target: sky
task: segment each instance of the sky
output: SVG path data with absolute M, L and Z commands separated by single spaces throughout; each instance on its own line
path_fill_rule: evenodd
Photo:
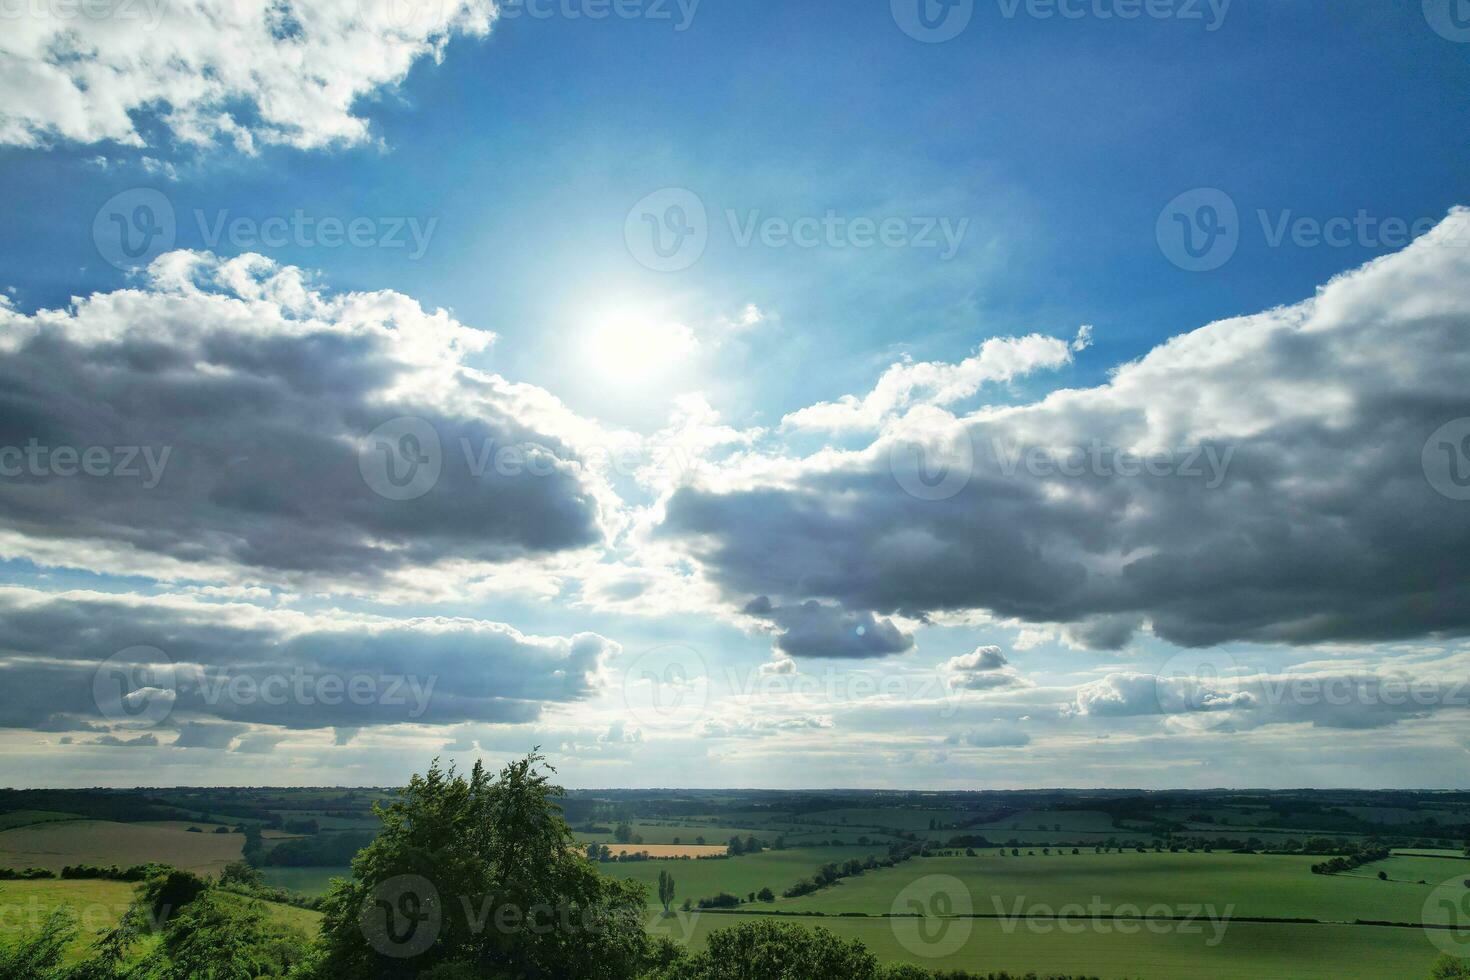
M 0 9 L 0 177 L 7 191 L 0 256 L 0 785 L 397 785 L 434 758 L 497 763 L 539 745 L 571 787 L 1466 787 L 1470 679 L 1470 14 L 1462 0 L 1370 4 L 1201 0 L 913 0 L 736 4 L 721 0 L 238 0 L 17 0 Z

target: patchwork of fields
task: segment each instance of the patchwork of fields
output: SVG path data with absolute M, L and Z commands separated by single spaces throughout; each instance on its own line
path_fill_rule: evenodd
M 652 855 L 647 860 L 601 861 L 600 872 L 644 885 L 652 930 L 701 947 L 711 931 L 762 915 L 824 929 L 865 942 L 880 958 L 934 968 L 1151 979 L 1422 978 L 1443 949 L 1470 951 L 1470 883 L 1470 858 L 1429 819 L 1450 820 L 1458 813 L 1437 802 L 1428 809 L 1371 806 L 1302 813 L 1297 827 L 1282 827 L 1282 809 L 1241 805 L 1109 809 L 1041 806 L 843 806 L 787 812 L 731 809 L 640 816 L 628 805 L 584 814 L 576 839 Z M 215 793 L 176 804 L 150 802 L 146 819 L 122 822 L 36 807 L 0 813 L 0 867 L 59 869 L 66 864 L 129 865 L 159 861 L 211 876 L 242 855 L 241 822 L 260 831 L 266 855 L 284 838 L 310 844 L 340 839 L 342 831 L 377 826 L 369 807 L 378 794 L 322 791 L 318 797 L 294 800 L 287 790 L 262 798 L 272 809 L 243 813 L 240 798 Z M 82 926 L 72 956 L 115 921 L 133 897 L 134 886 L 116 881 L 0 881 L 0 941 L 36 927 L 55 906 L 72 907 Z M 1234 853 L 1247 834 L 1262 848 L 1280 847 L 1330 823 L 1353 827 L 1327 843 L 1353 851 L 1356 839 L 1386 836 L 1395 847 L 1391 856 L 1331 876 L 1311 873 L 1322 853 Z M 323 895 L 334 877 L 351 877 L 337 850 L 336 864 L 259 867 L 267 884 L 308 896 Z M 1188 839 L 1202 827 L 1221 837 L 1212 849 L 1132 847 L 1167 838 L 1161 827 Z M 285 905 L 269 905 L 271 917 L 314 932 L 319 914 Z M 842 869 L 841 878 L 794 898 L 782 894 L 826 866 Z M 674 877 L 673 916 L 661 917 L 657 884 L 661 871 Z M 702 858 L 671 855 L 723 854 L 731 838 L 761 843 L 759 852 Z M 698 902 L 724 893 L 740 903 L 732 910 L 697 910 Z M 855 872 L 850 863 L 889 859 L 891 847 L 899 863 Z M 1383 830 L 1368 834 L 1357 821 L 1383 817 Z

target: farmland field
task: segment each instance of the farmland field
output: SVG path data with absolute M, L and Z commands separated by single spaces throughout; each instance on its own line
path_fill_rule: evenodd
M 928 968 L 1072 974 L 1093 975 L 1109 980 L 1140 977 L 1149 980 L 1374 980 L 1424 977 L 1440 952 L 1418 929 L 1232 922 L 1217 946 L 1206 945 L 1211 934 L 1154 933 L 1142 928 L 1135 934 L 1089 931 L 1070 934 L 1054 928 L 1033 933 L 1023 925 L 1008 929 L 1006 923 L 981 919 L 952 924 L 952 928 L 970 927 L 960 951 L 929 956 L 904 946 L 894 925 L 903 920 L 875 917 L 828 917 L 781 917 L 781 921 L 825 928 L 842 937 L 863 941 L 881 960 L 909 962 Z M 691 944 L 700 949 L 710 932 L 754 916 L 705 912 L 692 920 Z M 678 918 L 663 921 L 654 927 L 676 938 L 682 934 Z M 936 929 L 930 935 L 951 937 Z
M 341 877 L 351 878 L 351 867 L 294 867 L 268 866 L 260 869 L 267 884 L 273 887 L 284 888 L 302 895 L 313 896 L 325 895 L 333 878 Z
M 647 853 L 651 859 L 668 858 L 705 858 L 726 855 L 728 845 L 670 844 L 644 844 L 613 844 L 607 845 L 611 854 L 616 855 Z
M 1048 792 L 1013 794 L 796 794 L 756 791 L 683 798 L 677 791 L 619 792 L 611 799 L 571 793 L 564 802 L 584 844 L 590 836 L 616 851 L 723 852 L 730 838 L 785 839 L 786 848 L 715 858 L 665 857 L 596 863 L 600 874 L 643 884 L 651 929 L 703 942 L 710 931 L 764 915 L 860 938 L 882 959 L 942 968 L 1076 973 L 1134 980 L 1181 978 L 1423 978 L 1439 951 L 1417 923 L 1466 925 L 1458 907 L 1435 888 L 1470 876 L 1462 842 L 1470 843 L 1470 803 L 1432 796 L 1421 811 L 1402 805 L 1374 836 L 1392 855 L 1331 875 L 1312 874 L 1311 866 L 1361 850 L 1372 831 L 1343 807 L 1322 805 L 1317 797 L 1271 806 L 1228 803 L 1195 794 L 1184 800 Z M 23 796 L 0 819 L 17 826 L 0 832 L 0 867 L 165 862 L 211 876 L 242 853 L 241 823 L 257 827 L 263 844 L 252 859 L 267 884 L 306 896 L 322 896 L 334 877 L 350 877 L 341 829 L 378 826 L 368 808 L 377 792 L 191 789 L 140 794 Z M 3 883 L 0 904 L 13 933 L 59 903 L 74 907 L 92 937 L 130 902 L 134 886 L 119 882 L 45 880 Z M 797 898 L 780 897 L 794 883 L 815 877 L 820 868 L 871 857 L 899 863 L 840 878 Z M 1168 833 L 1172 849 L 1094 851 L 1104 840 L 1143 841 Z M 286 838 L 294 839 L 292 860 L 321 858 L 323 866 L 272 866 L 272 850 Z M 664 870 L 674 878 L 673 918 L 658 917 L 657 879 Z M 740 901 L 734 910 L 684 913 L 679 908 L 725 893 Z M 317 914 L 277 905 L 270 914 L 314 932 Z M 966 933 L 952 950 L 924 944 L 958 931 Z M 1348 794 L 1340 802 L 1374 810 L 1372 794 Z M 1343 825 L 1305 849 L 1312 827 Z M 776 896 L 768 903 L 750 897 L 768 887 Z M 613 836 L 641 837 L 641 843 L 615 844 Z M 965 854 L 981 836 L 995 842 Z M 121 820 L 95 819 L 97 813 L 118 813 Z
M 742 898 L 767 886 L 778 896 L 788 886 L 803 878 L 811 876 L 822 864 L 863 858 L 874 853 L 874 848 L 857 846 L 838 847 L 804 847 L 717 860 L 655 860 L 598 865 L 604 875 L 638 881 L 648 886 L 648 904 L 657 905 L 656 886 L 660 870 L 668 870 L 676 882 L 676 904 L 681 904 L 686 897 L 694 901 L 726 891 Z
M 802 911 L 888 913 L 907 885 L 928 881 L 936 891 L 942 882 L 926 876 L 947 876 L 964 884 L 975 914 L 1000 914 L 1020 903 L 1056 906 L 1099 899 L 1111 905 L 1211 905 L 1236 917 L 1305 918 L 1344 922 L 1362 919 L 1420 923 L 1429 889 L 1420 885 L 1364 877 L 1313 875 L 1311 856 L 1163 853 L 1058 854 L 1000 858 L 989 850 L 974 858 L 918 857 L 893 868 L 868 871 L 815 894 L 778 903 L 778 907 Z M 905 892 L 905 898 L 926 902 L 926 895 Z
M 0 831 L 31 825 L 50 822 L 72 820 L 78 819 L 77 815 L 47 811 L 31 811 L 23 810 L 0 814 Z
M 56 871 L 69 864 L 117 865 L 121 867 L 151 862 L 161 862 L 204 874 L 213 874 L 241 856 L 243 836 L 238 834 L 193 833 L 174 827 L 87 820 L 35 824 L 0 832 L 0 866 L 15 868 L 40 867 Z

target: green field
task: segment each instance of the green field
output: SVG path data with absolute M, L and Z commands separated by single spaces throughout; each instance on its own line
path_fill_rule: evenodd
M 19 810 L 0 814 L 0 831 L 42 823 L 80 819 L 77 815 L 50 811 Z
M 754 836 L 768 843 L 780 836 L 793 845 L 820 842 L 839 837 L 846 843 L 855 843 L 858 836 L 865 835 L 885 842 L 893 838 L 868 828 L 828 826 L 800 826 L 786 822 L 735 824 L 728 822 L 715 823 L 658 821 L 631 821 L 630 826 L 633 833 L 641 837 L 646 844 L 692 844 L 702 837 L 707 844 L 725 844 L 732 837 Z M 606 833 L 576 832 L 578 840 L 612 843 L 614 839 L 611 825 Z
M 807 847 L 765 852 L 754 855 L 720 859 L 653 860 L 636 862 L 600 863 L 599 870 L 605 875 L 639 881 L 647 886 L 649 906 L 657 906 L 657 881 L 660 870 L 668 870 L 676 882 L 675 905 L 680 905 L 687 898 L 695 901 L 724 891 L 743 898 L 768 886 L 778 896 L 788 886 L 803 878 L 810 877 L 822 864 L 884 855 L 883 848 L 844 846 L 840 847 Z
M 93 820 L 38 823 L 0 832 L 0 866 L 15 868 L 39 867 L 58 871 L 67 864 L 115 865 L 122 867 L 151 862 L 166 863 L 202 874 L 217 874 L 229 861 L 240 859 L 244 837 L 238 834 L 190 833 L 186 824 L 153 825 Z
M 1131 978 L 1155 980 L 1412 980 L 1426 976 L 1439 952 L 1420 930 L 1356 926 L 1231 923 L 1217 946 L 1206 945 L 1210 934 L 1153 933 L 1143 928 L 1136 934 L 1097 930 L 1068 934 L 1056 929 L 1034 933 L 1022 925 L 1011 927 L 994 919 L 950 923 L 952 928 L 970 927 L 969 933 L 930 933 L 946 940 L 964 939 L 958 951 L 929 957 L 904 946 L 894 925 L 903 921 L 887 918 L 785 917 L 778 920 L 825 928 L 845 938 L 862 940 L 883 961 L 904 961 L 931 968 L 1001 971 L 1096 975 L 1108 980 Z M 683 923 L 677 918 L 663 921 L 654 928 L 678 940 L 688 924 L 692 926 L 691 945 L 700 948 L 711 931 L 735 925 L 749 915 L 705 913 Z
M 1422 880 L 1431 888 L 1447 880 L 1458 879 L 1470 880 L 1470 860 L 1396 854 L 1385 860 L 1367 864 L 1345 874 L 1354 877 L 1376 878 L 1380 871 L 1386 872 L 1393 882 L 1415 883 Z
M 942 882 L 927 876 L 949 876 L 963 883 L 975 914 L 1000 914 L 1017 904 L 1059 906 L 1098 899 L 1111 905 L 1213 906 L 1236 917 L 1303 918 L 1348 922 L 1360 919 L 1419 923 L 1431 888 L 1410 883 L 1379 881 L 1372 877 L 1314 875 L 1309 870 L 1316 857 L 1215 853 L 1124 853 L 1006 857 L 987 851 L 973 858 L 916 858 L 889 869 L 869 871 L 814 894 L 777 903 L 777 908 L 805 911 L 887 913 L 908 885 L 928 881 L 935 891 Z M 926 893 L 907 892 L 904 897 L 926 902 Z M 1431 912 L 1431 921 L 1445 922 L 1442 912 Z
M 131 903 L 136 886 L 130 883 L 102 880 L 44 880 L 20 882 L 0 881 L 0 942 L 12 942 L 24 934 L 39 929 L 53 910 L 63 906 L 71 909 L 78 927 L 77 935 L 68 951 L 68 960 L 74 961 L 82 958 L 90 944 L 100 935 L 113 927 Z M 286 905 L 264 902 L 268 919 L 293 927 L 309 936 L 314 935 L 320 921 L 319 913 Z M 228 896 L 229 900 L 248 901 L 242 897 Z
M 333 877 L 351 878 L 351 867 L 286 867 L 268 866 L 259 869 L 268 885 L 287 889 L 304 895 L 317 896 L 325 894 Z

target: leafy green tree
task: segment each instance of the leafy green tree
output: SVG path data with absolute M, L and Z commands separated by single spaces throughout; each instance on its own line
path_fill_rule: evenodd
M 840 977 L 844 980 L 877 980 L 881 976 L 876 957 L 860 942 L 841 939 L 822 928 L 808 929 L 792 924 L 763 919 L 716 931 L 709 936 L 705 950 L 647 975 L 648 980 L 790 980 L 812 978 Z
M 662 905 L 665 916 L 671 915 L 670 906 L 675 896 L 675 883 L 672 875 L 667 869 L 660 869 L 658 883 L 658 897 Z
M 174 868 L 169 868 L 147 879 L 141 887 L 137 903 L 146 919 L 146 925 L 152 931 L 162 931 L 169 920 L 207 890 L 208 884 L 204 879 L 190 872 Z
M 229 862 L 220 873 L 219 882 L 221 886 L 232 887 L 239 887 L 248 889 L 264 887 L 265 883 L 264 875 L 257 869 L 244 860 Z
M 65 976 L 60 972 L 63 955 L 76 934 L 75 920 L 69 911 L 63 908 L 55 909 L 34 935 L 24 935 L 16 942 L 0 947 L 0 980 L 48 980 Z
M 1429 980 L 1470 980 L 1470 961 L 1445 954 L 1435 963 L 1429 976 Z
M 240 901 L 235 897 L 212 890 L 196 898 L 171 919 L 164 930 L 162 941 L 149 959 L 148 980 L 261 980 L 286 977 L 295 965 L 305 962 L 308 943 L 303 935 L 268 924 L 261 903 Z
M 456 977 L 457 964 L 471 964 L 479 977 L 574 977 L 589 980 L 628 980 L 637 974 L 649 942 L 643 926 L 644 892 L 640 884 L 603 877 L 583 855 L 553 798 L 564 794 L 538 767 L 553 771 L 535 751 L 491 776 L 478 762 L 467 778 L 434 762 L 425 775 L 416 775 L 389 806 L 375 808 L 383 824 L 381 834 L 353 860 L 353 878 L 337 881 L 323 903 L 322 954 L 312 973 L 323 980 L 419 977 L 432 969 Z

